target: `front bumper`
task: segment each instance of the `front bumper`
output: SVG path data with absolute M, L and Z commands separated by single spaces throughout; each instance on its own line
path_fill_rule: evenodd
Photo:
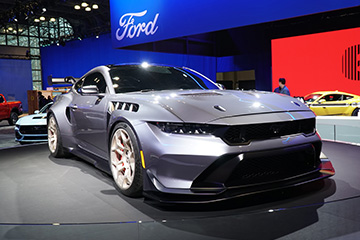
M 41 126 L 37 126 L 39 125 L 33 126 L 22 126 L 16 125 L 14 131 L 15 129 L 15 141 L 20 142 L 26 143 L 39 142 L 44 142 L 48 141 L 47 129 L 47 125 Z
M 282 189 L 300 186 L 331 177 L 336 173 L 331 163 L 328 159 L 321 159 L 320 167 L 314 171 L 289 178 L 276 181 L 259 183 L 257 184 L 252 184 L 245 186 L 236 186 L 219 188 L 201 188 L 195 189 L 181 193 L 177 189 L 165 189 L 163 188 L 159 191 L 158 189 L 151 191 L 144 191 L 144 196 L 161 203 L 210 203 L 217 202 L 263 193 L 274 191 Z M 146 174 L 146 181 L 150 181 L 159 189 L 159 183 L 153 178 L 149 177 L 149 174 Z
M 181 202 L 185 203 L 198 202 L 214 202 L 246 195 L 304 184 L 332 176 L 335 172 L 329 160 L 319 158 L 321 150 L 321 140 L 317 134 L 306 136 L 302 134 L 292 135 L 252 142 L 248 145 L 236 146 L 229 146 L 220 139 L 212 136 L 206 137 L 169 134 L 164 133 L 155 127 L 148 125 L 152 134 L 143 139 L 144 135 L 139 136 L 144 154 L 146 167 L 143 172 L 144 184 L 144 196 L 163 202 Z M 144 145 L 151 141 L 151 145 Z

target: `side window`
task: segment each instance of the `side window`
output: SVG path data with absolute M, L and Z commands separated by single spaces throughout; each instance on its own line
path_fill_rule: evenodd
M 348 100 L 353 98 L 353 96 L 347 95 L 343 95 L 343 100 Z
M 85 86 L 96 85 L 99 91 L 99 93 L 105 93 L 106 91 L 106 83 L 104 78 L 102 74 L 100 73 L 95 73 L 88 75 L 84 80 L 83 86 Z
M 325 99 L 327 101 L 341 101 L 342 97 L 342 95 L 338 94 L 330 94 L 323 97 L 323 99 Z
M 4 101 L 4 100 L 3 96 L 0 96 L 0 103 L 3 103 Z

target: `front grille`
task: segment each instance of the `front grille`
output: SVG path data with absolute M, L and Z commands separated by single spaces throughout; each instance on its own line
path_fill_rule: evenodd
M 282 154 L 277 151 L 272 152 L 272 151 L 261 153 L 255 153 L 245 154 L 243 160 L 238 164 L 225 184 L 227 187 L 236 186 L 243 186 L 278 181 L 308 173 L 318 169 L 320 163 L 317 157 L 317 152 L 313 145 L 309 144 L 294 150 L 283 150 Z
M 20 129 L 19 130 L 21 134 L 47 134 L 47 126 L 45 125 L 43 126 L 20 126 Z
M 46 140 L 48 139 L 47 136 L 24 136 L 23 140 L 33 140 L 31 141 L 40 140 Z
M 253 140 L 257 140 L 266 139 L 288 135 L 302 133 L 307 134 L 314 133 L 315 129 L 315 118 L 310 118 L 312 119 L 299 120 L 283 122 L 267 123 L 262 124 L 240 125 L 230 127 L 225 133 L 222 138 L 227 144 L 232 145 L 246 144 Z

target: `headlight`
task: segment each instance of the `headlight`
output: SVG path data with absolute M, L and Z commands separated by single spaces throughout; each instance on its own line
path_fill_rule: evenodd
M 203 124 L 199 124 L 179 123 L 173 123 L 158 122 L 154 123 L 151 123 L 157 126 L 161 131 L 168 133 L 178 134 L 199 135 L 209 135 L 214 134 L 214 132 L 220 127 L 211 125 Z

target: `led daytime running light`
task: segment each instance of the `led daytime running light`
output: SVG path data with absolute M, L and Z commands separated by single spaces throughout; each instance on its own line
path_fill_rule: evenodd
M 218 127 L 205 124 L 190 124 L 184 123 L 186 124 L 180 123 L 170 123 L 158 122 L 154 124 L 162 131 L 168 133 L 176 134 L 195 135 L 212 135 L 217 128 Z

